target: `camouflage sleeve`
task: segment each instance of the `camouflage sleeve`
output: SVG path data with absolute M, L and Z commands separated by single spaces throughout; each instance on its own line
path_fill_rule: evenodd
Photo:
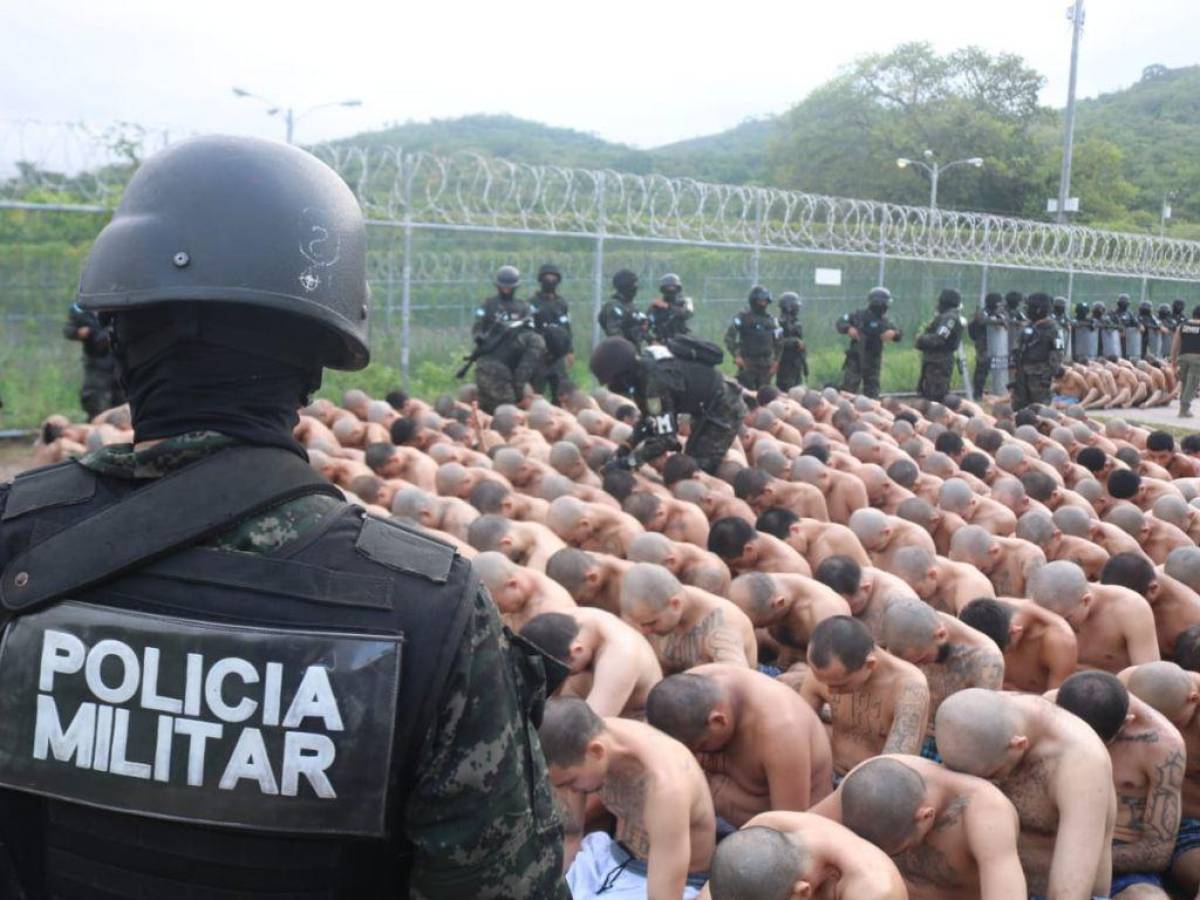
M 502 630 L 496 609 L 483 590 L 479 591 L 440 705 L 440 712 L 418 762 L 418 779 L 407 801 L 405 829 L 416 848 L 409 895 L 417 900 L 457 900 L 468 897 L 490 900 L 521 897 L 570 900 L 562 874 L 563 834 L 551 794 L 544 757 L 520 689 L 528 686 L 518 651 Z
M 725 346 L 732 356 L 736 356 L 740 354 L 740 321 L 736 316 L 731 322 L 725 334 L 724 339 Z
M 599 315 L 598 322 L 606 336 L 623 336 L 623 313 L 615 303 L 610 302 L 603 306 Z
M 483 303 L 476 309 L 472 326 L 472 336 L 478 338 L 485 334 L 491 327 L 494 321 L 494 317 L 492 316 L 487 303 Z

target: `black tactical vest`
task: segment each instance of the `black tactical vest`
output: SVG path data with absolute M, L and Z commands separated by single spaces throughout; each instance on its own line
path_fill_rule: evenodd
M 437 713 L 447 672 L 470 615 L 476 584 L 469 565 L 445 544 L 347 505 L 327 515 L 317 530 L 275 555 L 255 555 L 196 547 L 185 549 L 96 587 L 18 615 L 6 624 L 0 658 L 0 842 L 32 898 L 152 898 L 214 900 L 266 896 L 319 899 L 406 896 L 409 852 L 398 818 L 416 771 L 418 750 Z M 102 477 L 73 462 L 17 476 L 0 515 L 0 559 L 6 588 L 22 583 L 7 564 L 62 529 L 119 504 L 147 483 Z M 111 536 L 114 544 L 137 539 L 129 533 Z
M 1179 325 L 1180 343 L 1179 354 L 1200 354 L 1200 321 L 1192 320 L 1186 320 Z
M 735 324 L 738 330 L 741 354 L 744 358 L 762 359 L 769 358 L 773 355 L 776 337 L 777 323 L 773 315 L 746 310 L 735 317 Z

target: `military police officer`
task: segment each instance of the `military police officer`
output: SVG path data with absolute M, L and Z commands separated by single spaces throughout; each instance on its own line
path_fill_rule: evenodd
M 1137 318 L 1137 324 L 1143 335 L 1142 352 L 1142 358 L 1162 356 L 1161 336 L 1163 331 L 1162 325 L 1154 314 L 1153 304 L 1148 300 L 1144 300 L 1139 303 Z
M 1112 323 L 1120 332 L 1120 340 L 1123 358 L 1131 358 L 1128 336 L 1129 329 L 1138 327 L 1137 317 L 1131 308 L 1131 297 L 1125 293 L 1121 293 L 1118 297 L 1115 309 L 1111 317 Z M 1140 351 L 1133 358 L 1140 357 Z
M 1051 317 L 1059 329 L 1063 343 L 1064 360 L 1070 360 L 1072 356 L 1072 330 L 1068 307 L 1068 301 L 1066 297 L 1060 295 L 1053 297 Z
M 872 289 L 868 294 L 867 308 L 843 315 L 834 326 L 839 333 L 849 335 L 851 342 L 847 350 L 843 368 L 842 390 L 857 393 L 860 388 L 867 397 L 878 398 L 880 389 L 880 371 L 884 343 L 899 341 L 902 335 L 900 329 L 886 317 L 893 298 L 889 290 L 881 286 Z
M 1010 380 L 1015 379 L 1015 366 L 1013 361 L 1016 347 L 1029 316 L 1022 307 L 1025 301 L 1024 295 L 1018 291 L 1010 291 L 1005 294 L 1005 319 L 1008 325 L 1010 355 L 1009 376 Z
M 649 321 L 645 314 L 634 306 L 634 299 L 638 291 L 638 275 L 627 269 L 622 269 L 615 273 L 612 280 L 615 293 L 602 307 L 598 317 L 598 323 L 606 336 L 620 336 L 631 342 L 639 351 L 648 338 Z
M 75 303 L 68 312 L 68 321 L 63 330 L 64 338 L 82 343 L 82 367 L 83 371 L 80 398 L 80 404 L 90 420 L 102 412 L 125 402 L 125 397 L 117 376 L 115 360 L 111 349 L 111 336 L 107 327 L 102 324 L 94 313 L 82 309 Z
M 1022 330 L 1014 356 L 1016 372 L 1016 378 L 1012 386 L 1012 404 L 1015 411 L 1035 403 L 1048 404 L 1052 398 L 1052 380 L 1062 368 L 1062 340 L 1060 331 L 1051 317 L 1051 297 L 1044 293 L 1036 293 L 1029 296 L 1028 306 L 1029 320 Z
M 665 344 L 672 338 L 681 334 L 688 334 L 690 330 L 688 322 L 694 312 L 693 301 L 688 297 L 684 297 L 682 293 L 683 288 L 681 279 L 675 273 L 668 273 L 661 278 L 659 285 L 661 295 L 653 300 L 648 309 L 650 337 L 654 343 Z
M 745 387 L 754 390 L 769 384 L 776 370 L 781 349 L 782 334 L 778 320 L 766 310 L 772 299 L 769 291 L 764 286 L 756 285 L 751 290 L 748 297 L 748 308 L 734 316 L 725 334 L 725 343 L 738 368 L 737 381 Z
M 1193 309 L 1191 317 L 1180 323 L 1173 337 L 1170 353 L 1171 364 L 1176 367 L 1178 380 L 1181 386 L 1179 417 L 1190 417 L 1190 408 L 1200 384 L 1200 305 Z
M 623 338 L 613 337 L 601 341 L 592 354 L 590 367 L 597 380 L 614 392 L 630 398 L 641 412 L 631 440 L 620 452 L 615 462 L 631 468 L 659 459 L 669 451 L 680 449 L 678 415 L 690 415 L 690 434 L 686 443 L 686 451 L 703 471 L 714 474 L 737 435 L 741 420 L 746 413 L 739 388 L 715 369 L 724 358 L 720 348 L 713 344 L 690 337 L 680 338 L 684 345 L 675 344 L 680 353 L 687 352 L 690 358 L 674 355 L 672 351 L 656 344 L 640 354 L 632 344 Z
M 299 148 L 250 138 L 201 137 L 176 144 L 142 163 L 92 248 L 80 283 L 80 308 L 111 318 L 118 361 L 130 400 L 135 441 L 23 475 L 0 489 L 0 871 L 6 897 L 125 900 L 177 896 L 214 898 L 569 897 L 562 879 L 561 834 L 536 729 L 546 659 L 502 628 L 495 606 L 455 549 L 407 526 L 367 516 L 312 470 L 293 434 L 298 409 L 320 385 L 324 367 L 358 371 L 368 363 L 366 235 L 357 199 L 335 172 Z
M 798 293 L 789 291 L 782 294 L 779 299 L 780 307 L 781 351 L 779 359 L 776 383 L 779 389 L 785 391 L 804 382 L 808 375 L 808 368 L 803 328 L 798 318 L 802 303 Z
M 558 266 L 548 263 L 540 266 L 537 275 L 539 289 L 530 300 L 535 328 L 542 337 L 546 348 L 544 361 L 532 381 L 533 389 L 540 393 L 547 393 L 552 402 L 559 403 L 561 395 L 570 389 L 568 370 L 573 363 L 573 339 L 568 304 L 557 292 L 562 276 Z
M 529 304 L 514 295 L 520 281 L 520 274 L 517 268 L 511 265 L 504 265 L 497 271 L 494 281 L 496 293 L 483 302 L 481 306 L 476 309 L 472 332 L 473 337 L 479 338 L 488 334 L 496 323 L 511 323 L 528 318 L 530 314 Z
M 922 354 L 922 366 L 917 388 L 919 394 L 928 400 L 941 401 L 949 392 L 953 374 L 954 359 L 960 345 L 964 326 L 959 311 L 961 304 L 961 295 L 955 289 L 947 288 L 940 293 L 938 300 L 938 314 L 916 339 L 915 346 Z
M 985 295 L 983 307 L 977 310 L 967 326 L 968 335 L 975 345 L 975 361 L 972 377 L 973 396 L 978 399 L 984 395 L 987 379 L 991 369 L 991 359 L 988 341 L 988 326 L 1006 326 L 1002 305 L 1003 297 L 999 292 L 990 292 Z
M 529 303 L 514 296 L 521 276 L 515 266 L 505 265 L 498 270 L 495 278 L 496 294 L 489 298 L 477 309 L 472 330 L 477 349 L 476 381 L 480 407 L 489 414 L 499 405 L 520 403 L 526 386 L 530 385 L 544 365 L 547 345 L 535 328 Z

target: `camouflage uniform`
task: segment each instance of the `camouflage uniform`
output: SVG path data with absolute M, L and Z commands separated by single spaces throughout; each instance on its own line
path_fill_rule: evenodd
M 899 334 L 899 329 L 889 320 L 884 312 L 877 312 L 869 307 L 848 314 L 839 319 L 835 326 L 838 333 L 846 334 L 852 326 L 859 332 L 861 339 L 852 339 L 847 351 L 843 367 L 843 377 L 842 390 L 856 394 L 861 389 L 866 396 L 877 398 L 880 392 L 880 374 L 883 349 L 882 334 L 890 330 Z
M 560 391 L 565 390 L 569 382 L 567 367 L 567 358 L 573 351 L 573 338 L 567 301 L 556 293 L 539 292 L 530 300 L 536 330 L 541 334 L 546 345 L 545 360 L 531 380 L 534 390 L 540 393 L 546 393 L 545 389 L 549 387 L 549 399 L 557 404 Z
M 785 391 L 804 382 L 808 374 L 806 351 L 803 340 L 803 325 L 793 316 L 781 315 L 779 322 L 781 333 L 781 350 L 776 379 L 776 384 L 779 389 Z
M 90 420 L 101 413 L 125 402 L 125 397 L 116 376 L 116 366 L 108 330 L 101 325 L 96 315 L 72 305 L 67 323 L 62 330 L 66 339 L 82 342 L 83 367 L 80 404 Z M 76 334 L 81 327 L 91 329 L 87 338 L 80 338 Z
M 978 399 L 984 395 L 988 378 L 991 370 L 991 356 L 989 351 L 988 334 L 989 323 L 1003 327 L 1007 326 L 1002 311 L 998 307 L 991 309 L 978 309 L 967 326 L 967 332 L 975 347 L 975 359 L 972 380 L 973 396 Z
M 735 358 L 740 357 L 744 364 L 738 369 L 737 380 L 744 387 L 753 391 L 770 384 L 773 370 L 782 349 L 782 332 L 778 320 L 764 309 L 751 308 L 740 311 L 733 319 L 725 335 L 725 346 Z
M 627 299 L 619 294 L 614 294 L 602 307 L 597 320 L 605 336 L 619 336 L 629 340 L 639 352 L 648 337 L 649 321 L 645 314 L 635 307 L 632 299 Z
M 662 297 L 652 302 L 648 308 L 648 322 L 651 339 L 654 343 L 665 344 L 673 337 L 691 333 L 688 321 L 693 315 L 692 302 L 690 298 L 679 298 L 678 302 L 671 302 Z
M 479 393 L 479 406 L 490 415 L 498 405 L 518 403 L 523 396 L 525 387 L 530 384 L 542 367 L 546 352 L 545 342 L 537 332 L 531 329 L 521 329 L 493 352 L 479 359 L 476 366 L 476 383 Z
M 1052 399 L 1052 381 L 1055 374 L 1062 366 L 1062 341 L 1060 331 L 1052 318 L 1045 318 L 1038 321 L 1028 322 L 1020 333 L 1020 340 L 1015 353 L 1016 375 L 1012 388 L 1012 404 L 1015 411 L 1035 403 L 1048 404 Z
M 921 396 L 930 400 L 941 401 L 950 390 L 955 355 L 961 342 L 963 327 L 958 308 L 943 310 L 916 339 L 915 347 L 922 352 L 922 366 L 917 389 Z
M 529 710 L 542 702 L 524 643 L 501 625 L 496 608 L 482 588 L 475 593 L 473 611 L 448 678 L 439 713 L 414 769 L 419 774 L 405 800 L 404 818 L 394 824 L 414 840 L 415 856 L 410 882 L 410 896 L 422 900 L 459 900 L 463 898 L 546 898 L 570 900 L 562 873 L 562 834 L 537 733 L 529 719 Z M 297 543 L 314 537 L 328 515 L 343 505 L 329 496 L 312 495 L 283 503 L 206 542 L 212 549 L 257 554 L 282 554 Z M 168 439 L 140 452 L 128 444 L 108 446 L 83 456 L 79 462 L 104 477 L 126 479 L 157 478 L 239 442 L 215 432 L 197 432 Z M 497 679 L 515 682 L 518 690 L 497 689 Z M 0 489 L 0 510 L 7 499 L 7 486 Z

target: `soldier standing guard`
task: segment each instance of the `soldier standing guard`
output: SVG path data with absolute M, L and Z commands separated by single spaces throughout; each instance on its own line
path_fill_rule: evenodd
M 1069 316 L 1067 298 L 1062 296 L 1054 296 L 1051 316 L 1060 330 L 1063 342 L 1064 361 L 1070 361 L 1072 354 L 1071 323 Z
M 808 368 L 803 328 L 798 318 L 802 303 L 798 293 L 789 291 L 782 294 L 779 299 L 780 305 L 781 350 L 778 367 L 776 384 L 780 390 L 785 391 L 804 382 L 808 375 Z
M 653 300 L 648 309 L 650 335 L 652 342 L 665 345 L 672 337 L 690 333 L 688 322 L 694 312 L 693 302 L 690 297 L 683 297 L 682 292 L 683 286 L 679 276 L 669 272 L 660 279 L 660 296 Z
M 963 325 L 959 312 L 962 297 L 955 289 L 945 288 L 938 297 L 938 314 L 916 339 L 915 346 L 922 354 L 922 366 L 917 388 L 919 394 L 928 400 L 941 401 L 949 392 L 953 374 L 954 359 L 961 342 Z
M 0 883 L 4 897 L 134 900 L 164 897 L 339 900 L 408 897 L 569 897 L 562 875 L 562 835 L 536 729 L 554 662 L 503 628 L 495 605 L 455 549 L 416 529 L 365 514 L 311 468 L 292 430 L 327 368 L 358 371 L 369 363 L 365 226 L 357 199 L 336 172 L 297 147 L 250 138 L 202 137 L 176 143 L 141 164 L 93 246 L 80 280 L 79 306 L 111 320 L 116 354 L 130 400 L 134 443 L 107 445 L 81 458 L 20 475 L 0 488 Z
M 1024 301 L 1024 295 L 1018 291 L 1011 291 L 1005 294 L 1005 320 L 1008 326 L 1009 366 L 1009 381 L 1015 380 L 1015 366 L 1013 359 L 1021 334 L 1028 319 L 1026 312 L 1022 308 Z
M 101 323 L 96 315 L 73 304 L 68 315 L 68 321 L 63 330 L 64 338 L 82 343 L 82 364 L 83 372 L 80 396 L 80 405 L 91 420 L 102 412 L 126 402 L 116 371 L 116 364 L 111 345 L 111 335 L 109 329 Z
M 514 296 L 521 276 L 515 266 L 505 265 L 498 270 L 495 278 L 496 294 L 486 300 L 476 311 L 472 333 L 479 352 L 476 376 L 480 407 L 489 414 L 499 405 L 520 403 L 526 386 L 530 384 L 543 366 L 546 353 L 546 343 L 534 328 L 529 303 Z
M 649 321 L 645 314 L 632 305 L 639 287 L 637 274 L 624 268 L 615 273 L 612 280 L 615 293 L 602 307 L 598 317 L 598 323 L 606 336 L 620 336 L 631 342 L 639 352 L 648 337 Z
M 573 337 L 567 301 L 556 292 L 562 276 L 558 266 L 548 263 L 540 266 L 537 274 L 539 289 L 531 299 L 534 327 L 542 337 L 546 347 L 545 359 L 532 381 L 533 389 L 541 394 L 548 390 L 551 402 L 558 404 L 562 395 L 571 389 L 568 372 L 574 361 L 573 348 Z
M 781 349 L 782 334 L 778 320 L 766 310 L 772 299 L 769 290 L 756 284 L 751 290 L 748 297 L 748 309 L 734 316 L 725 336 L 725 343 L 738 368 L 737 381 L 745 387 L 752 390 L 768 385 L 777 368 Z
M 1162 358 L 1162 325 L 1154 314 L 1153 305 L 1149 300 L 1142 300 L 1139 305 L 1137 323 L 1143 337 L 1141 358 Z
M 967 327 L 967 332 L 975 346 L 975 362 L 972 377 L 973 396 L 978 399 L 983 396 L 992 367 L 991 355 L 1000 349 L 989 346 L 989 328 L 996 329 L 1006 326 L 1002 305 L 1003 297 L 999 292 L 991 292 L 985 295 L 983 308 L 977 310 Z M 1007 353 L 1007 347 L 1002 351 Z
M 842 390 L 857 394 L 860 388 L 867 397 L 878 398 L 880 390 L 880 372 L 884 342 L 898 342 L 902 335 L 900 329 L 886 317 L 892 301 L 890 291 L 884 287 L 876 287 L 869 292 L 867 308 L 843 315 L 834 326 L 838 333 L 848 335 L 851 339 L 844 362 Z
M 1116 307 L 1112 317 L 1114 326 L 1119 329 L 1120 335 L 1121 357 L 1128 359 L 1141 359 L 1143 342 L 1142 335 L 1136 316 L 1131 308 L 1131 297 L 1127 294 L 1123 293 L 1118 296 Z
M 1062 339 L 1058 327 L 1051 317 L 1051 298 L 1045 293 L 1035 293 L 1029 297 L 1028 308 L 1030 321 L 1023 328 L 1015 354 L 1016 378 L 1012 386 L 1012 404 L 1015 411 L 1035 403 L 1048 404 L 1052 398 L 1052 381 L 1062 369 Z

